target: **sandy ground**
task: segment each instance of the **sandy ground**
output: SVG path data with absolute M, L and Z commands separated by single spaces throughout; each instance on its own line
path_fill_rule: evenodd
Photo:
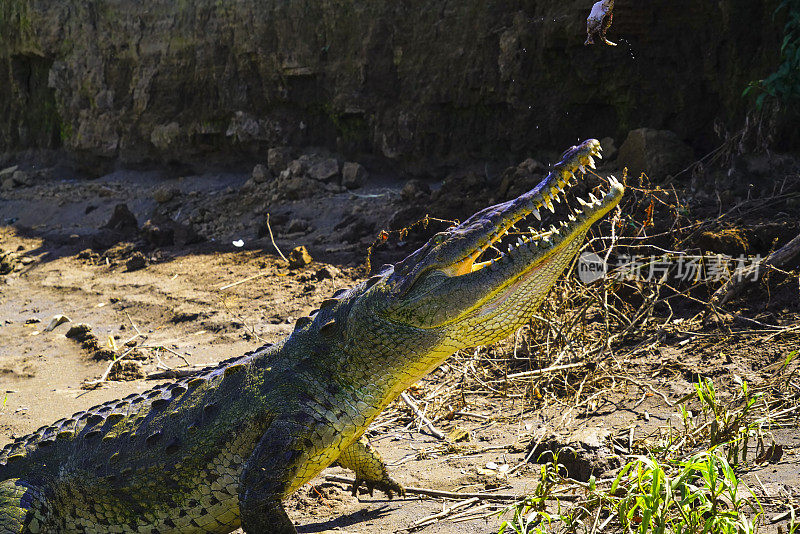
M 276 226 L 278 245 L 285 250 L 306 243 L 313 256 L 333 260 L 334 264 L 315 262 L 292 270 L 276 255 L 267 236 L 259 238 L 253 217 L 241 217 L 242 224 L 217 233 L 215 240 L 196 244 L 144 248 L 148 266 L 132 271 L 125 265 L 136 246 L 125 248 L 122 238 L 97 253 L 80 253 L 98 240 L 98 230 L 110 217 L 115 204 L 124 201 L 141 222 L 153 208 L 152 191 L 166 182 L 144 172 L 110 176 L 87 184 L 69 182 L 39 185 L 0 200 L 0 248 L 16 252 L 22 260 L 16 271 L 0 277 L 0 443 L 30 432 L 42 425 L 105 401 L 149 388 L 159 382 L 144 378 L 110 381 L 95 390 L 81 387 L 104 374 L 110 362 L 100 361 L 65 334 L 71 324 L 43 331 L 53 316 L 63 313 L 74 323 L 88 323 L 103 346 L 121 346 L 139 332 L 147 338 L 137 370 L 146 375 L 165 367 L 212 364 L 288 335 L 297 317 L 307 314 L 338 288 L 349 286 L 364 276 L 354 249 L 361 255 L 366 246 L 338 242 L 332 229 L 354 202 L 381 221 L 391 215 L 391 191 L 364 192 L 357 197 L 347 193 L 308 203 L 287 203 L 285 208 L 315 221 L 314 232 L 291 236 Z M 436 422 L 445 434 L 457 428 L 469 430 L 470 441 L 449 445 L 425 432 L 399 403 L 389 409 L 403 417 L 380 419 L 371 439 L 392 467 L 393 475 L 406 486 L 465 492 L 531 493 L 538 480 L 538 465 L 529 463 L 508 476 L 496 475 L 493 466 L 515 466 L 524 460 L 528 443 L 544 429 L 605 431 L 626 436 L 632 427 L 638 438 L 669 424 L 679 426 L 678 407 L 667 405 L 692 391 L 692 381 L 699 373 L 726 382 L 737 376 L 757 381 L 794 346 L 788 341 L 766 342 L 755 332 L 751 335 L 667 340 L 664 347 L 630 361 L 616 362 L 634 377 L 584 409 L 571 411 L 566 403 L 533 410 L 517 397 L 466 395 L 459 415 Z M 325 482 L 324 475 L 349 473 L 332 467 L 290 499 L 286 506 L 302 534 L 331 530 L 358 533 L 407 531 L 418 519 L 440 511 L 454 501 L 413 495 L 389 501 L 382 494 L 351 496 L 344 484 Z M 774 429 L 775 439 L 785 448 L 781 460 L 750 469 L 745 477 L 775 514 L 787 509 L 777 505 L 800 495 L 798 478 L 800 438 L 796 426 Z M 497 533 L 498 518 L 481 518 L 458 522 L 443 520 L 418 531 L 445 533 Z M 228 184 L 244 178 L 209 177 L 190 186 L 211 202 L 224 197 L 234 203 L 237 193 Z M 445 382 L 469 357 L 461 354 L 452 365 L 435 372 L 418 387 L 419 396 Z M 494 502 L 475 515 L 503 508 Z M 231 243 L 240 237 L 246 244 L 240 249 Z M 189 199 L 188 185 L 175 182 Z M 248 280 L 225 290 L 221 287 Z M 775 531 L 774 524 L 761 531 Z

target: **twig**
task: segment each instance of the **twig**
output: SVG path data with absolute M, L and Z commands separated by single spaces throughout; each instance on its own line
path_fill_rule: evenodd
M 438 520 L 446 517 L 456 510 L 466 507 L 479 501 L 477 497 L 472 497 L 454 504 L 450 507 L 445 509 L 441 512 L 424 517 L 414 522 L 410 529 L 416 529 L 438 521 Z
M 220 287 L 219 290 L 225 290 L 247 282 L 260 277 L 264 276 L 269 273 L 259 273 L 238 281 Z
M 452 492 L 408 486 L 405 489 L 406 493 L 424 495 L 435 497 L 454 499 L 476 498 L 483 500 L 516 501 L 524 498 L 524 496 L 511 494 L 473 493 Z M 325 480 L 330 482 L 334 482 L 352 485 L 355 479 L 333 475 L 326 475 Z
M 740 273 L 738 277 L 732 277 L 715 292 L 709 302 L 709 306 L 721 306 L 740 292 L 751 282 L 756 281 L 759 277 L 759 270 L 765 267 L 780 267 L 786 264 L 800 253 L 800 234 L 799 234 L 782 247 L 770 254 L 763 260 Z
M 402 392 L 401 395 L 402 400 L 410 407 L 417 417 L 425 424 L 428 429 L 436 438 L 441 439 L 445 439 L 445 434 L 435 427 L 432 421 L 426 418 L 425 416 L 419 409 L 411 398 L 404 392 Z
M 270 215 L 268 212 L 266 218 L 266 223 L 267 227 L 271 240 L 272 244 L 278 253 L 285 262 L 289 264 L 288 260 L 280 250 L 275 242 L 272 230 L 271 231 L 271 226 L 269 221 Z
M 583 366 L 586 364 L 583 362 L 578 362 L 574 363 L 552 366 L 545 368 L 522 372 L 510 374 L 506 377 L 509 379 L 519 378 L 538 375 L 543 374 L 550 372 L 574 368 Z

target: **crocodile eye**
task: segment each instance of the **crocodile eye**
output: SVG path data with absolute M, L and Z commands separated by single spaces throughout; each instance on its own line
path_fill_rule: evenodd
M 440 233 L 433 236 L 432 241 L 434 245 L 438 245 L 442 243 L 446 240 L 446 235 L 442 233 Z

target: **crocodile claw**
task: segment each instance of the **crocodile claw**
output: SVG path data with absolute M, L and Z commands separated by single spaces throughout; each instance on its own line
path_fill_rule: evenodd
M 385 493 L 391 500 L 396 492 L 401 497 L 405 497 L 405 488 L 390 477 L 388 477 L 384 480 L 378 481 L 356 478 L 351 489 L 352 495 L 357 496 L 359 488 L 362 484 L 365 484 L 367 491 L 370 496 L 373 496 L 374 490 L 377 489 Z

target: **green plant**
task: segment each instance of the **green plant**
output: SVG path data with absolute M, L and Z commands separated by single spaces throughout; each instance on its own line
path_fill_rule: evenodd
M 538 534 L 546 532 L 601 532 L 610 524 L 612 531 L 643 534 L 749 534 L 757 532 L 757 524 L 763 510 L 756 496 L 738 477 L 734 466 L 746 460 L 748 438 L 756 435 L 762 441 L 760 425 L 767 419 L 754 416 L 760 394 L 753 394 L 745 381 L 737 381 L 738 386 L 729 402 L 722 402 L 718 391 L 711 379 L 699 379 L 692 395 L 686 397 L 680 405 L 684 428 L 678 437 L 671 433 L 644 454 L 629 457 L 614 479 L 600 484 L 593 476 L 588 483 L 576 483 L 586 491 L 585 495 L 563 510 L 556 487 L 562 483 L 575 483 L 560 476 L 557 456 L 549 463 L 541 466 L 540 479 L 533 494 L 500 513 L 513 516 L 502 523 L 499 533 Z M 695 414 L 685 406 L 692 399 L 700 406 Z
M 755 495 L 739 480 L 730 464 L 719 449 L 715 448 L 695 455 L 685 461 L 669 462 L 660 462 L 653 458 L 639 457 L 624 466 L 607 492 L 599 497 L 616 517 L 625 530 L 641 533 L 698 533 L 743 534 L 755 532 L 754 521 L 763 511 Z
M 540 466 L 540 479 L 534 492 L 522 501 L 514 504 L 499 512 L 500 516 L 511 513 L 513 518 L 502 522 L 498 534 L 503 534 L 507 531 L 517 534 L 543 534 L 550 531 L 549 527 L 554 519 L 546 510 L 546 501 L 551 499 L 552 490 L 563 480 L 559 473 L 558 454 L 554 453 L 551 461 Z M 548 528 L 543 529 L 541 526 L 544 521 Z
M 784 27 L 784 37 L 780 48 L 781 62 L 776 71 L 762 80 L 751 82 L 743 92 L 743 96 L 758 92 L 755 102 L 756 106 L 760 110 L 768 96 L 785 102 L 791 100 L 800 98 L 800 0 L 782 0 L 776 9 L 774 15 L 777 16 L 782 10 L 786 9 L 788 19 Z

